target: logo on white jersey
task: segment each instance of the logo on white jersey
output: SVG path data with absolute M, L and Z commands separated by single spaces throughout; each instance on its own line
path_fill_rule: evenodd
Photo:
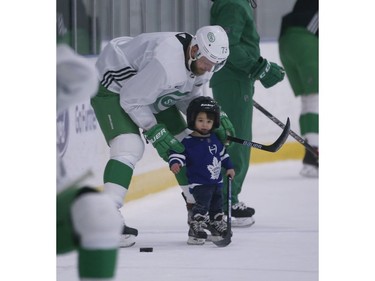
M 56 125 L 56 133 L 57 149 L 59 157 L 63 157 L 67 149 L 68 144 L 69 130 L 69 112 L 70 111 L 66 110 L 62 112 L 57 116 Z
M 185 97 L 187 93 L 173 92 L 174 93 L 170 93 L 158 98 L 155 102 L 154 105 L 155 110 L 158 112 L 164 111 L 165 110 L 174 105 L 181 99 Z

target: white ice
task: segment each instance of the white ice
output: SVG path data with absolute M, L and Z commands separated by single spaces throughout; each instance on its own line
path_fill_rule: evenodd
M 302 161 L 281 161 L 274 163 L 251 165 L 240 199 L 256 209 L 255 224 L 249 228 L 233 228 L 232 244 L 224 248 L 219 248 L 209 242 L 202 246 L 191 246 L 186 244 L 187 238 L 186 210 L 179 187 L 174 187 L 160 193 L 127 203 L 122 210 L 128 225 L 139 229 L 139 234 L 136 244 L 132 247 L 119 250 L 116 281 L 193 281 L 217 281 L 240 280 L 269 281 L 318 281 L 318 183 L 318 179 L 304 178 L 299 175 Z M 77 253 L 72 253 L 57 257 L 57 281 L 78 281 L 77 272 Z M 139 252 L 139 247 L 153 247 L 153 253 Z

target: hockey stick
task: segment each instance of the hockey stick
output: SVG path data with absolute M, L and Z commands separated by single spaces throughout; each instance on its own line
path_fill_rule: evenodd
M 269 145 L 260 144 L 258 143 L 230 136 L 227 136 L 227 140 L 242 144 L 246 146 L 251 147 L 270 152 L 275 152 L 279 150 L 285 142 L 289 135 L 290 129 L 290 121 L 288 117 L 287 120 L 286 124 L 283 129 L 283 131 L 276 141 L 273 144 Z
M 227 224 L 227 232 L 225 236 L 222 240 L 216 241 L 212 241 L 216 246 L 220 247 L 224 247 L 230 244 L 231 242 L 232 233 L 231 228 L 231 188 L 232 178 L 228 176 L 227 193 L 227 220 L 226 218 Z
M 278 119 L 275 117 L 273 115 L 260 105 L 254 100 L 253 101 L 253 106 L 259 110 L 275 123 L 282 128 L 284 128 L 285 125 Z M 291 130 L 289 130 L 289 134 L 300 143 L 305 146 L 306 149 L 308 150 L 318 159 L 319 156 L 318 155 L 317 151 L 312 147 L 301 137 Z

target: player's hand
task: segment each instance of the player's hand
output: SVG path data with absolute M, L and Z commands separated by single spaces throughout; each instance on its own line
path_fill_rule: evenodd
M 231 142 L 227 140 L 227 136 L 229 135 L 231 136 L 235 136 L 235 130 L 232 124 L 227 115 L 224 111 L 221 110 L 220 113 L 220 127 L 218 128 L 214 131 L 217 136 L 222 143 L 226 146 L 229 147 L 231 144 Z
M 152 143 L 152 144 L 156 149 L 160 157 L 167 161 L 168 161 L 169 151 L 172 150 L 181 153 L 185 150 L 184 145 L 175 138 L 173 136 L 165 127 L 163 124 L 157 124 L 145 132 L 144 133 L 145 138 Z
M 280 66 L 261 57 L 260 57 L 256 64 L 253 66 L 250 72 L 250 76 L 257 80 L 259 80 L 265 88 L 269 88 L 273 86 L 284 79 L 285 75 L 285 70 Z
M 235 175 L 235 170 L 233 169 L 228 169 L 226 172 L 226 176 L 231 177 L 229 178 L 233 179 Z
M 177 163 L 173 164 L 170 168 L 170 169 L 174 174 L 178 174 L 180 172 L 181 168 L 181 164 Z

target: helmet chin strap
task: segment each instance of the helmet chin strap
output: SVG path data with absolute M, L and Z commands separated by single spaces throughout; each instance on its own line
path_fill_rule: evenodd
M 193 71 L 191 69 L 191 64 L 192 62 L 197 60 L 197 59 L 195 56 L 193 59 L 192 52 L 191 54 L 192 48 L 194 46 L 190 46 L 189 49 L 189 54 L 188 65 L 189 71 Z

